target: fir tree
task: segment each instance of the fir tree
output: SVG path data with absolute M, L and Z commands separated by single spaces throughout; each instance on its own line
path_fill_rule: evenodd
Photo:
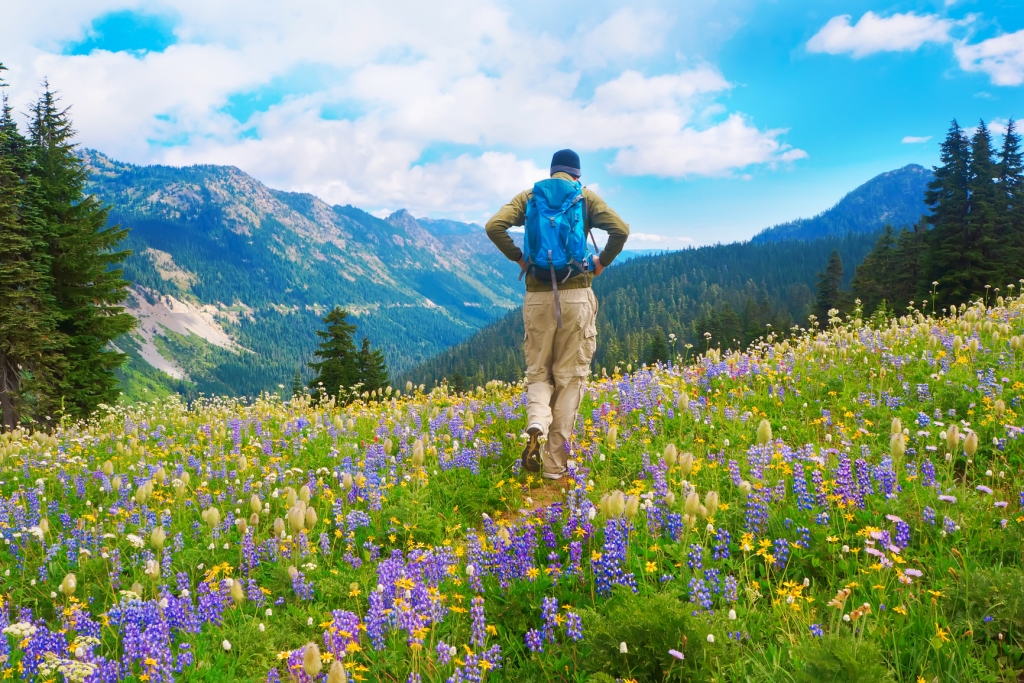
M 12 429 L 24 419 L 32 420 L 53 412 L 56 404 L 49 388 L 53 382 L 52 372 L 60 366 L 53 352 L 58 345 L 55 314 L 52 297 L 49 261 L 44 228 L 35 209 L 33 200 L 37 186 L 29 174 L 31 158 L 28 144 L 15 125 L 5 94 L 0 111 L 0 429 Z
M 362 391 L 370 392 L 375 391 L 380 392 L 389 384 L 389 374 L 382 351 L 378 349 L 372 349 L 368 338 L 364 335 L 358 357 L 358 373 L 359 379 L 362 383 Z
M 816 298 L 814 310 L 818 322 L 822 327 L 827 326 L 829 317 L 829 311 L 833 309 L 840 309 L 842 305 L 842 293 L 841 288 L 843 277 L 843 268 L 842 259 L 837 249 L 833 250 L 828 260 L 825 271 L 818 274 L 818 281 L 816 287 Z
M 930 289 L 930 283 L 927 279 L 928 251 L 928 230 L 926 221 L 922 218 L 911 230 L 901 230 L 897 240 L 892 264 L 893 274 L 889 281 L 890 293 L 889 299 L 902 308 L 912 301 L 920 301 Z
M 108 207 L 103 207 L 94 197 L 84 194 L 88 171 L 76 155 L 73 131 L 67 109 L 59 109 L 56 95 L 47 88 L 31 112 L 30 139 L 33 155 L 32 175 L 38 182 L 37 207 L 48 237 L 53 293 L 58 329 L 62 336 L 59 352 L 63 363 L 58 369 L 55 391 L 60 396 L 65 414 L 75 418 L 87 417 L 100 403 L 115 404 L 121 391 L 115 372 L 127 356 L 109 348 L 110 341 L 134 328 L 136 321 L 122 306 L 128 293 L 122 270 L 118 266 L 128 255 L 128 251 L 115 251 L 128 232 L 123 227 L 107 225 Z
M 302 380 L 300 369 L 297 368 L 292 378 L 291 393 L 292 397 L 302 396 L 305 392 L 305 387 Z
M 646 362 L 652 365 L 658 362 L 665 362 L 669 356 L 669 351 L 666 339 L 661 329 L 657 328 L 653 333 L 646 358 Z
M 1024 276 L 1024 169 L 1020 147 L 1020 136 L 1017 132 L 1016 122 L 1011 119 L 1004 135 L 997 166 L 997 192 L 996 219 L 1000 242 L 1005 245 L 1005 249 L 1000 284 L 1011 283 Z
M 317 373 L 311 383 L 314 388 L 322 387 L 327 395 L 346 401 L 350 399 L 350 391 L 355 388 L 359 380 L 359 363 L 358 354 L 353 341 L 353 334 L 357 327 L 347 321 L 348 313 L 338 305 L 323 318 L 327 330 L 319 330 L 315 333 L 321 340 L 315 355 L 321 361 L 308 364 Z
M 971 163 L 970 144 L 963 130 L 954 119 L 941 147 L 940 158 L 942 165 L 934 169 L 935 179 L 929 183 L 924 202 L 932 209 L 927 219 L 931 227 L 929 253 L 929 280 L 938 281 L 938 299 L 943 303 L 958 303 L 977 293 L 975 272 L 983 256 L 973 234 L 968 229 L 968 217 L 970 213 L 970 169 Z
M 856 267 L 851 287 L 853 296 L 860 299 L 864 313 L 869 314 L 875 310 L 881 301 L 891 294 L 892 281 L 894 277 L 894 250 L 896 239 L 892 226 L 886 225 L 884 232 L 879 238 L 874 247 L 861 264 Z

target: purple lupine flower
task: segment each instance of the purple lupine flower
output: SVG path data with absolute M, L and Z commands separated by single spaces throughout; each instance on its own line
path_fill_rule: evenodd
M 583 626 L 582 619 L 578 613 L 569 610 L 566 615 L 566 622 L 565 627 L 567 636 L 574 641 L 581 641 L 583 638 Z
M 484 609 L 484 599 L 480 596 L 475 596 L 472 600 L 471 610 L 470 610 L 472 622 L 471 629 L 471 637 L 470 642 L 475 647 L 484 647 L 486 640 L 486 625 Z
M 531 653 L 543 653 L 543 643 L 544 639 L 541 633 L 535 629 L 530 629 L 524 636 L 525 645 Z
M 557 619 L 559 603 L 557 598 L 549 597 L 545 597 L 542 602 L 542 608 L 541 615 L 544 622 L 542 629 L 543 636 L 545 641 L 555 642 L 555 631 L 557 624 Z

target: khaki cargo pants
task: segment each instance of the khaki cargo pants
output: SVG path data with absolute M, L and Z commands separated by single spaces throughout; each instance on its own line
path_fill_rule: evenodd
M 565 474 L 568 455 L 565 444 L 570 441 L 596 346 L 598 304 L 591 287 L 558 291 L 563 327 L 557 328 L 554 292 L 526 292 L 523 309 L 525 333 L 524 349 L 527 367 L 527 424 L 539 424 L 547 439 L 542 458 L 544 477 L 557 478 Z

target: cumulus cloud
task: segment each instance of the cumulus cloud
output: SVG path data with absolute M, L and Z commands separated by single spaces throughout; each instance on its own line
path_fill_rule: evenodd
M 1024 29 L 1016 32 L 994 37 L 975 44 L 957 43 L 954 50 L 961 68 L 970 72 L 981 72 L 987 74 L 994 85 L 1009 86 L 1017 86 L 1024 83 Z
M 855 59 L 879 52 L 916 50 L 926 43 L 947 43 L 951 41 L 950 34 L 955 22 L 932 15 L 918 15 L 911 12 L 882 17 L 868 10 L 856 24 L 851 25 L 851 15 L 835 16 L 807 42 L 807 51 L 814 53 L 843 54 L 849 52 Z
M 782 141 L 785 129 L 766 130 L 718 101 L 733 85 L 711 64 L 689 63 L 646 74 L 643 66 L 664 50 L 668 16 L 655 10 L 618 9 L 589 27 L 557 35 L 556 27 L 534 24 L 492 2 L 456 0 L 435 7 L 408 0 L 387 3 L 310 3 L 173 1 L 173 44 L 156 49 L 67 55 L 66 47 L 92 35 L 95 20 L 110 12 L 136 11 L 132 0 L 56 1 L 50 4 L 18 2 L 0 27 L 15 104 L 23 108 L 34 98 L 45 76 L 70 105 L 83 143 L 134 163 L 232 163 L 275 187 L 313 192 L 330 201 L 374 208 L 405 206 L 419 213 L 468 212 L 489 208 L 547 173 L 533 161 L 564 145 L 585 152 L 612 152 L 612 171 L 628 175 L 730 175 L 753 165 L 774 165 L 807 156 Z
M 901 140 L 902 144 L 920 144 L 928 142 L 931 138 L 931 136 L 906 136 Z

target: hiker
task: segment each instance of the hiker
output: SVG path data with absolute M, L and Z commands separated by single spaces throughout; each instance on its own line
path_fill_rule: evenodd
M 622 249 L 629 234 L 629 226 L 595 193 L 580 186 L 580 156 L 567 148 L 553 154 L 549 178 L 518 194 L 489 220 L 485 228 L 490 239 L 507 258 L 518 263 L 526 281 L 523 314 L 525 333 L 524 348 L 526 363 L 528 440 L 522 455 L 522 466 L 529 472 L 543 471 L 543 478 L 557 481 L 566 475 L 568 455 L 566 443 L 570 441 L 596 345 L 598 303 L 591 289 L 591 280 L 609 266 Z M 594 227 L 610 233 L 605 248 L 599 253 L 588 253 L 588 235 L 598 250 L 590 231 Z M 524 251 L 517 247 L 508 233 L 509 227 L 525 225 Z

